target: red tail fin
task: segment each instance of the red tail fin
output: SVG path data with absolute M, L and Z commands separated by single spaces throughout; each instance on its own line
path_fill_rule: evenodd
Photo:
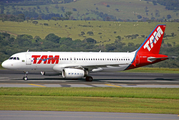
M 157 25 L 156 27 L 147 38 L 137 50 L 136 52 L 135 50 L 135 56 L 132 62 L 128 67 L 127 70 L 151 64 L 162 61 L 168 59 L 168 56 L 159 54 L 160 49 L 162 42 L 162 38 L 163 40 L 164 33 L 166 26 L 167 25 Z
M 166 25 L 157 25 L 156 27 L 147 38 L 139 48 L 137 51 L 139 52 L 137 53 L 146 53 L 155 54 L 159 54 L 160 49 L 162 41 L 164 34 L 164 30 L 165 32 Z

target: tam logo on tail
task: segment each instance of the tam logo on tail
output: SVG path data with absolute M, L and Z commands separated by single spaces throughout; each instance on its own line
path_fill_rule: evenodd
M 147 38 L 145 40 L 142 44 L 135 52 L 135 56 L 131 64 L 127 69 L 132 69 L 134 68 L 143 66 L 155 63 L 168 59 L 168 56 L 166 55 L 159 54 L 159 53 L 161 46 L 165 30 L 166 26 L 167 25 L 157 25 Z
M 151 51 L 152 47 L 153 49 L 154 43 L 156 44 L 161 36 L 163 35 L 161 34 L 165 34 L 164 33 L 160 27 L 160 25 L 155 32 L 154 30 L 153 36 L 152 34 L 150 37 L 143 47 L 144 47 L 145 50 L 147 48 L 148 51 Z
M 154 54 L 159 54 L 160 49 L 162 42 L 162 41 L 164 34 L 166 26 L 167 25 L 157 25 L 155 28 L 147 38 L 142 44 L 137 51 L 139 52 L 137 53 L 141 53 Z

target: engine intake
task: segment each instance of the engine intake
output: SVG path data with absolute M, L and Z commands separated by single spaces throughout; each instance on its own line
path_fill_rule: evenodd
M 66 68 L 64 69 L 63 69 L 62 73 L 62 77 L 65 78 L 82 78 L 86 76 L 87 72 L 83 71 L 85 70 L 80 69 Z

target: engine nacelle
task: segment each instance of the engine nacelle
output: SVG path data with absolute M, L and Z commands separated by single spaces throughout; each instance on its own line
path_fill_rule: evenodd
M 82 78 L 86 76 L 86 72 L 84 70 L 71 68 L 67 68 L 63 69 L 62 73 L 62 77 L 65 78 Z

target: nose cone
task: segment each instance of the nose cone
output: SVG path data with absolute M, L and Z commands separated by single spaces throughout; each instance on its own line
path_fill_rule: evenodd
M 9 64 L 7 61 L 5 61 L 2 63 L 2 67 L 8 69 L 10 65 Z

